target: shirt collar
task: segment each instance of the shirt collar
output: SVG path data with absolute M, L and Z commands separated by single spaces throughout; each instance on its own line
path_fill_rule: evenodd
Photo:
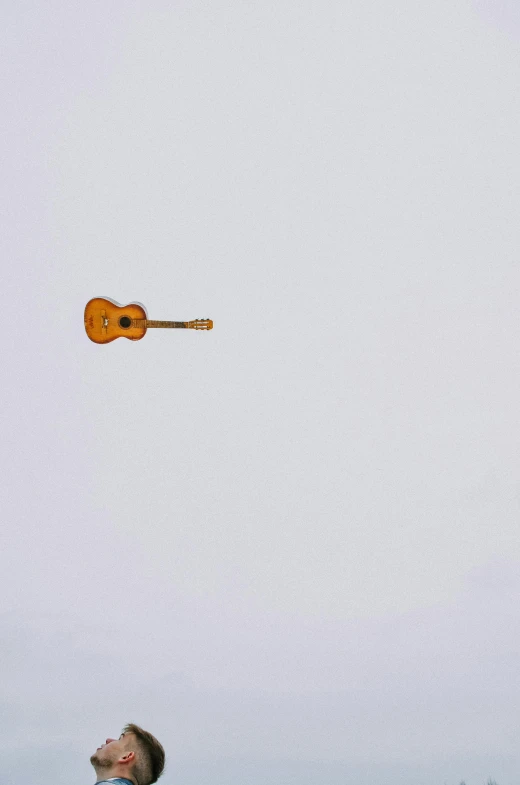
M 126 778 L 114 777 L 116 778 L 111 778 L 96 782 L 95 785 L 102 785 L 102 783 L 109 782 L 124 783 L 128 783 L 128 785 L 134 785 L 134 783 L 130 780 Z

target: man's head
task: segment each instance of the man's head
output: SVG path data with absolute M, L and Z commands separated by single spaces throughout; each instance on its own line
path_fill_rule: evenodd
M 94 768 L 99 779 L 107 779 L 113 777 L 123 777 L 129 779 L 137 785 L 151 785 L 156 782 L 163 772 L 165 760 L 165 754 L 162 746 L 155 737 L 135 724 L 128 724 L 124 727 L 119 739 L 107 738 L 105 744 L 101 745 L 91 757 L 90 761 Z

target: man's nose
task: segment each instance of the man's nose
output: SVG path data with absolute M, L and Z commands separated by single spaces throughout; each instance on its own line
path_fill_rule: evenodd
M 106 744 L 112 743 L 110 742 L 116 739 L 108 738 L 106 740 Z

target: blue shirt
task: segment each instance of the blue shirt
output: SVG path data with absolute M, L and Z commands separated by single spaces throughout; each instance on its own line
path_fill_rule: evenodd
M 97 785 L 102 785 L 102 783 L 114 783 L 117 785 L 133 785 L 135 784 L 131 781 L 125 778 L 111 778 L 107 780 L 98 781 L 94 784 Z

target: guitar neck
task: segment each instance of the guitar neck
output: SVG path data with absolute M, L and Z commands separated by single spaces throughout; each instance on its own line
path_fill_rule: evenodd
M 197 329 L 203 329 L 208 330 L 213 328 L 213 321 L 208 319 L 204 320 L 199 319 L 187 322 L 140 319 L 132 319 L 132 327 L 149 328 L 174 328 Z
M 188 328 L 189 324 L 188 322 L 172 321 L 150 320 L 137 320 L 142 322 L 144 327 L 149 328 Z

